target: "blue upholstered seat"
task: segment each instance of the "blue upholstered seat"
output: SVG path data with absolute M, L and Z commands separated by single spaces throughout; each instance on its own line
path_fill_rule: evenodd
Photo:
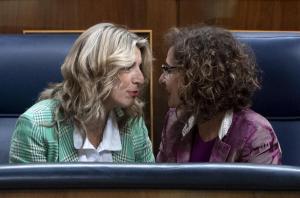
M 261 68 L 263 72 L 263 78 L 262 89 L 254 96 L 253 109 L 268 118 L 272 125 L 280 141 L 283 153 L 283 164 L 294 165 L 300 165 L 300 156 L 299 158 L 300 146 L 299 142 L 300 140 L 300 33 L 284 32 L 235 32 L 236 36 L 243 42 L 247 43 L 253 50 L 256 56 L 257 63 Z
M 0 163 L 8 163 L 8 155 L 11 136 L 14 129 L 16 120 L 20 114 L 24 112 L 28 108 L 36 101 L 39 93 L 46 87 L 48 83 L 52 82 L 52 83 L 61 81 L 60 67 L 67 53 L 77 37 L 77 34 L 48 34 L 18 35 L 12 35 L 0 35 L 0 120 Z

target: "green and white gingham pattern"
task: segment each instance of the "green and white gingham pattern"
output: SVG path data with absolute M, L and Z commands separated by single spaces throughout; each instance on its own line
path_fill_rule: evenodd
M 10 163 L 24 163 L 47 162 L 74 162 L 78 161 L 77 151 L 74 147 L 73 140 L 73 132 L 74 128 L 72 123 L 65 122 L 63 123 L 59 123 L 49 127 L 53 122 L 53 114 L 57 101 L 48 99 L 37 103 L 24 113 L 20 117 L 17 122 L 15 130 L 12 138 L 10 152 Z M 154 159 L 151 142 L 149 139 L 147 129 L 142 118 L 131 120 L 120 130 L 122 150 L 117 152 L 113 152 L 113 161 L 117 163 L 120 162 L 154 162 Z

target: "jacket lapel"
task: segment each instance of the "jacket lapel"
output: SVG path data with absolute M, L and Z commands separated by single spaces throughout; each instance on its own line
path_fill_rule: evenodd
M 58 122 L 58 152 L 59 152 L 57 161 L 62 162 L 76 162 L 79 160 L 77 151 L 74 146 L 73 135 L 74 127 L 72 122 Z M 128 152 L 124 151 L 123 147 L 125 142 L 128 138 L 126 138 L 128 134 L 123 130 L 120 134 L 120 136 L 122 144 L 122 150 L 120 151 L 112 152 L 113 162 L 125 162 L 129 160 L 127 154 Z M 117 121 L 121 121 L 119 120 L 124 116 L 124 112 L 120 109 L 116 109 L 115 112 L 117 117 Z M 130 161 L 134 161 L 134 156 L 132 156 L 133 159 L 130 158 Z M 130 147 L 124 150 L 132 149 L 134 149 Z
M 177 161 L 178 163 L 182 163 L 189 162 L 191 153 L 192 145 L 193 139 L 192 141 L 193 136 L 192 129 L 193 128 L 195 124 L 195 120 L 194 116 L 191 116 L 187 121 L 185 124 L 177 123 L 177 126 L 175 125 L 177 127 L 181 129 L 181 139 L 178 146 L 177 153 Z M 177 146 L 175 145 L 174 145 L 175 147 Z
M 219 139 L 217 139 L 213 147 L 212 152 L 210 157 L 209 162 L 226 162 L 227 159 L 231 148 L 232 147 L 228 144 Z
M 126 125 L 120 129 L 120 134 L 122 149 L 119 151 L 112 151 L 112 154 L 113 162 L 117 163 L 121 163 L 125 162 L 134 163 L 136 159 L 135 158 L 135 149 L 132 143 L 131 144 L 132 140 L 130 133 L 126 130 L 123 128 L 127 126 Z
M 59 153 L 58 160 L 60 162 L 74 162 L 78 161 L 78 156 L 77 151 L 74 147 L 73 134 L 74 129 L 73 124 L 70 123 L 72 122 L 66 122 L 64 123 L 58 122 L 58 136 L 59 134 L 58 142 L 58 149 Z
M 192 133 L 188 133 L 185 137 L 182 138 L 179 145 L 178 144 L 177 157 L 177 162 L 180 163 L 184 163 L 189 162 L 192 148 L 192 137 L 193 137 Z

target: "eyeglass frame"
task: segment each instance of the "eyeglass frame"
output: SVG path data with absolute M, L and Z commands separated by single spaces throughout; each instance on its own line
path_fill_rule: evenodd
M 172 73 L 172 70 L 177 69 L 181 68 L 180 67 L 172 66 L 166 63 L 165 63 L 161 65 L 161 69 L 162 69 L 164 75 L 167 75 Z

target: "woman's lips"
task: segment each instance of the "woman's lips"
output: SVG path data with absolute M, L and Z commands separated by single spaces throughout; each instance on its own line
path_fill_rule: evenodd
M 137 97 L 139 95 L 139 91 L 128 91 L 128 94 L 132 97 Z

